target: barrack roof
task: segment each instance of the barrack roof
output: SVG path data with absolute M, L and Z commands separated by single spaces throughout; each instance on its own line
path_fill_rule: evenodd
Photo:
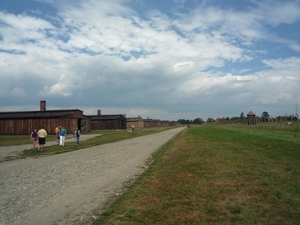
M 6 112 L 0 112 L 0 119 L 4 119 L 21 118 L 40 118 L 59 117 L 72 115 L 74 111 L 82 111 L 78 109 L 70 109 L 68 110 L 55 110 L 37 111 L 24 111 Z

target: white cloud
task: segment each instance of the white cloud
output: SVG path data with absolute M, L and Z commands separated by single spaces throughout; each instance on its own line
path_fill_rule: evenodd
M 280 70 L 280 72 L 286 71 L 290 71 L 295 72 L 295 76 L 296 75 L 296 71 L 299 71 L 300 69 L 300 57 L 290 57 L 292 58 L 287 58 L 281 59 L 283 58 L 267 60 L 262 60 L 263 63 L 275 70 Z
M 175 71 L 180 69 L 182 67 L 192 66 L 193 64 L 194 63 L 189 61 L 187 62 L 176 63 L 173 67 L 173 68 Z
M 96 104 L 110 112 L 117 110 L 133 116 L 139 115 L 159 118 L 178 117 L 185 110 L 185 115 L 193 116 L 197 112 L 227 111 L 231 113 L 234 109 L 247 107 L 251 104 L 281 104 L 299 102 L 299 80 L 300 58 L 292 55 L 280 58 L 270 55 L 271 50 L 263 45 L 269 41 L 280 44 L 283 49 L 287 46 L 296 51 L 300 50 L 297 38 L 288 37 L 271 29 L 281 25 L 297 23 L 300 16 L 298 3 L 294 1 L 282 2 L 266 9 L 268 3 L 255 1 L 253 7 L 240 10 L 207 6 L 208 2 L 199 4 L 189 14 L 175 13 L 172 16 L 158 9 L 154 9 L 142 16 L 128 6 L 131 1 L 91 1 L 49 1 L 58 9 L 58 14 L 44 16 L 40 14 L 15 14 L 0 11 L 0 64 L 1 92 L 1 99 L 24 95 L 31 97 L 36 95 L 51 99 L 60 96 L 61 101 L 75 99 L 82 102 L 82 109 L 91 110 L 93 115 L 97 109 L 89 105 Z M 187 2 L 181 1 L 179 6 L 181 11 Z M 169 10 L 173 12 L 179 8 Z M 281 6 L 283 11 L 279 11 Z
M 2 24 L 2 26 L 12 27 L 14 29 L 19 32 L 42 30 L 50 29 L 54 29 L 54 26 L 53 26 L 47 21 L 43 19 L 39 18 L 34 18 L 34 17 L 23 14 L 15 15 L 10 13 L 6 13 L 2 11 L 0 11 L 0 17 Z M 23 34 L 26 35 L 26 33 Z
M 245 69 L 243 69 L 239 71 L 240 74 L 244 74 L 243 73 L 251 71 L 251 69 L 249 68 Z
M 72 90 L 74 90 L 74 88 L 73 79 L 69 79 L 66 75 L 62 74 L 59 79 L 59 81 L 51 86 L 45 86 L 43 91 L 39 93 L 42 96 L 52 96 L 50 95 L 59 96 L 66 96 L 64 97 L 71 96 L 72 94 Z
M 14 49 L 12 50 L 18 50 L 22 51 L 22 45 L 27 43 L 28 41 L 36 43 L 40 41 L 40 40 L 44 41 L 46 34 L 47 30 L 55 29 L 55 27 L 49 22 L 43 19 L 30 16 L 22 14 L 18 15 L 10 14 L 12 13 L 7 13 L 0 11 L 0 19 L 1 23 L 0 28 L 0 32 L 3 39 L 0 44 L 0 48 L 8 50 Z
M 270 1 L 272 0 L 266 1 L 258 1 L 256 0 L 255 2 L 258 6 L 258 10 L 255 10 L 258 17 L 265 21 L 269 24 L 273 26 L 277 26 L 284 23 L 289 24 L 290 24 L 299 20 L 300 18 L 300 2 L 298 1 Z M 272 7 L 269 6 L 272 5 Z

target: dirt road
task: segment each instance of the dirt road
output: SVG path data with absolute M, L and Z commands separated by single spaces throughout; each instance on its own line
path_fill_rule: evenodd
M 0 164 L 0 225 L 6 225 L 15 224 L 22 225 L 26 224 L 35 225 L 45 224 L 46 225 L 81 224 L 87 221 L 89 217 L 97 217 L 101 212 L 101 208 L 110 197 L 118 194 L 123 183 L 129 181 L 134 178 L 143 171 L 146 161 L 151 155 L 155 151 L 177 134 L 185 128 L 176 128 L 159 133 L 85 149 L 63 154 L 35 159 L 31 158 L 2 162 Z M 94 214 L 92 212 L 96 209 L 100 210 Z

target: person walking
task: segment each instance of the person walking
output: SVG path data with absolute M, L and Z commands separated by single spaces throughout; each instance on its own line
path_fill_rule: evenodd
M 66 134 L 67 134 L 67 131 L 64 126 L 62 126 L 59 133 L 60 137 L 60 146 L 64 146 Z
M 39 144 L 38 151 L 42 151 L 44 150 L 44 146 L 46 143 L 46 139 L 47 133 L 43 126 L 42 126 L 40 130 L 39 130 L 37 134 L 38 134 L 38 140 Z
M 55 129 L 55 133 L 57 142 L 59 142 L 60 138 L 59 132 L 60 130 L 60 126 L 57 126 Z
M 79 129 L 78 131 L 78 127 L 77 126 L 76 129 L 74 131 L 75 145 L 79 145 L 79 140 L 81 134 Z
M 32 147 L 33 151 L 36 151 L 36 147 L 37 137 L 37 128 L 35 128 L 31 133 L 30 137 L 33 144 L 33 149 Z

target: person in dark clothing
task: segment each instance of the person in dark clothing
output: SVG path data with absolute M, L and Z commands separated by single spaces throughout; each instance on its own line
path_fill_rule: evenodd
M 79 129 L 78 131 L 78 127 L 77 126 L 76 129 L 74 131 L 75 145 L 79 145 L 79 140 L 81 134 Z
M 37 128 L 35 128 L 31 133 L 30 138 L 33 144 L 33 149 L 32 147 L 33 151 L 36 151 L 37 135 Z

